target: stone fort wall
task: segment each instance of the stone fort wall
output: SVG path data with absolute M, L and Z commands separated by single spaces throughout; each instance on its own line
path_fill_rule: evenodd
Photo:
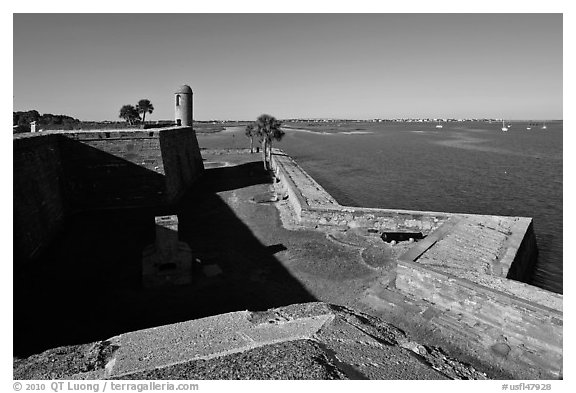
M 48 244 L 53 238 L 54 234 L 60 232 L 64 224 L 64 218 L 67 206 L 63 191 L 64 187 L 64 177 L 58 139 L 55 135 L 45 135 L 32 138 L 22 138 L 14 139 L 13 150 L 13 163 L 14 167 L 13 186 L 13 208 L 14 218 L 13 223 L 14 249 L 15 259 L 26 256 L 31 258 L 38 253 L 42 246 Z
M 159 208 L 176 204 L 185 191 L 198 179 L 204 169 L 196 136 L 191 127 L 175 127 L 161 129 L 76 132 L 62 131 L 28 134 L 17 134 L 14 138 L 14 221 L 15 255 L 17 259 L 34 257 L 42 248 L 46 246 L 63 227 L 66 216 L 84 211 L 125 208 Z
M 449 335 L 460 338 L 463 347 L 481 349 L 498 364 L 505 368 L 508 363 L 523 365 L 541 371 L 549 378 L 558 378 L 562 376 L 563 347 L 563 327 L 562 296 L 521 282 L 507 279 L 487 277 L 463 277 L 413 261 L 398 260 L 396 285 L 398 289 L 416 298 L 423 299 L 435 305 L 441 312 L 435 315 L 431 313 L 429 323 Z
M 426 237 L 415 244 L 397 260 L 396 277 L 392 287 L 423 306 L 422 316 L 429 325 L 441 330 L 445 336 L 460 337 L 465 350 L 471 348 L 506 369 L 512 364 L 533 369 L 549 378 L 562 377 L 563 329 L 562 296 L 525 283 L 530 277 L 536 260 L 537 248 L 531 218 L 476 215 L 384 209 L 375 209 L 341 206 L 292 159 L 277 149 L 273 157 L 273 169 L 287 193 L 289 201 L 300 223 L 310 227 L 330 226 L 345 229 L 369 229 L 375 233 L 392 232 L 422 232 Z

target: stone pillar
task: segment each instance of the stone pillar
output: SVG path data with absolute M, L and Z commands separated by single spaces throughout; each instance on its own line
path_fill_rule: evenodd
M 192 254 L 190 248 L 186 243 L 179 241 L 178 236 L 178 219 L 176 215 L 155 217 L 156 235 L 155 243 L 147 246 L 143 251 L 143 258 L 142 283 L 145 288 L 172 285 L 181 285 L 190 284 L 192 280 Z
M 183 85 L 175 91 L 175 122 L 177 126 L 193 127 L 193 93 L 191 88 L 187 85 Z

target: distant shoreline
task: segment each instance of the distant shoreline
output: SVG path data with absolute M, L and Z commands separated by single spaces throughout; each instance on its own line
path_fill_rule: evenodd
M 340 131 L 336 130 L 333 132 L 324 131 L 318 130 L 314 130 L 302 128 L 298 128 L 288 127 L 283 126 L 282 129 L 285 131 L 291 131 L 304 132 L 316 134 L 327 135 L 337 135 L 341 134 L 346 135 L 358 135 L 373 134 L 373 131 L 358 130 L 350 131 Z

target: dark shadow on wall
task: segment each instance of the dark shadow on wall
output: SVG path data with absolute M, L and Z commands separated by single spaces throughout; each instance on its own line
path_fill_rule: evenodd
M 61 136 L 59 141 L 59 145 L 65 181 L 64 190 L 64 195 L 67 202 L 72 211 L 81 211 L 93 209 L 116 208 L 129 208 L 147 206 L 158 206 L 164 203 L 165 197 L 165 176 L 140 165 L 144 161 L 151 162 L 152 167 L 161 164 L 162 160 L 159 150 L 155 157 L 129 152 L 124 152 L 114 155 L 80 142 Z M 132 161 L 119 157 L 123 154 Z
M 270 177 L 260 167 L 260 161 L 239 166 L 206 170 L 205 175 L 185 196 L 177 209 L 161 211 L 148 208 L 121 209 L 87 212 L 69 217 L 64 233 L 42 257 L 15 272 L 14 284 L 14 356 L 25 356 L 59 346 L 86 343 L 105 339 L 124 332 L 239 310 L 263 310 L 284 305 L 315 300 L 298 281 L 285 270 L 274 256 L 281 246 L 268 247 L 262 244 L 245 224 L 215 192 L 271 182 Z M 180 224 L 179 237 L 190 245 L 193 256 L 202 262 L 195 267 L 192 285 L 146 289 L 141 286 L 142 252 L 145 246 L 154 242 L 154 215 L 178 212 Z M 223 273 L 215 275 L 207 274 L 205 268 L 209 265 L 217 265 Z
M 525 283 L 536 285 L 534 281 L 539 265 L 539 252 L 533 223 L 530 223 L 518 249 L 513 262 L 510 267 L 506 278 Z
M 123 208 L 137 209 L 148 208 L 152 214 L 165 204 L 165 177 L 161 173 L 157 173 L 119 156 L 111 154 L 73 139 L 60 135 L 55 135 L 43 139 L 30 140 L 31 145 L 19 148 L 33 158 L 57 161 L 57 165 L 39 160 L 32 160 L 32 168 L 28 162 L 15 161 L 14 174 L 18 181 L 14 183 L 14 266 L 18 269 L 27 264 L 29 258 L 36 259 L 44 253 L 58 237 L 68 232 L 70 228 L 75 231 L 87 225 L 82 224 L 82 219 L 75 218 L 76 214 L 94 210 L 98 211 Z M 54 156 L 39 155 L 47 150 L 58 153 Z M 50 167 L 52 171 L 36 170 L 34 168 Z M 160 152 L 155 159 L 161 162 Z

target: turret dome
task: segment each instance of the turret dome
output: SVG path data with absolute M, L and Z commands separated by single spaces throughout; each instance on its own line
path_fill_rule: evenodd
M 175 94 L 192 94 L 192 89 L 187 85 L 181 85 L 175 92 Z

